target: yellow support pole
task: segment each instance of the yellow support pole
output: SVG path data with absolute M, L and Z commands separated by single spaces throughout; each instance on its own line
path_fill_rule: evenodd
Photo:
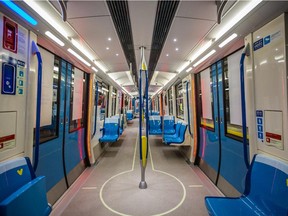
M 143 168 L 145 168 L 147 164 L 147 138 L 146 136 L 142 136 L 142 164 Z

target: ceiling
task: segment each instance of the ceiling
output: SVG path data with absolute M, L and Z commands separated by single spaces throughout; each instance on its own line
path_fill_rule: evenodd
M 51 26 L 51 25 L 24 2 L 16 3 L 39 21 L 38 26 L 29 26 L 39 35 L 39 40 L 57 52 L 67 56 L 67 48 L 71 47 L 86 60 L 98 69 L 97 76 L 120 89 L 123 89 L 135 97 L 138 93 L 137 76 L 141 60 L 140 47 L 145 47 L 144 54 L 147 66 L 149 64 L 153 38 L 155 18 L 159 15 L 157 11 L 158 1 L 125 1 L 128 5 L 131 31 L 137 69 L 133 71 L 130 67 L 124 52 L 122 41 L 118 37 L 118 33 L 114 25 L 112 16 L 106 1 L 99 0 L 95 1 L 85 1 L 67 0 L 67 22 L 62 21 L 60 8 L 57 1 L 36 1 L 39 5 L 53 17 L 65 31 L 67 35 Z M 213 62 L 244 45 L 244 36 L 258 28 L 268 21 L 288 10 L 288 2 L 270 1 L 263 1 L 256 8 L 240 21 L 219 39 L 215 39 L 221 28 L 234 18 L 236 13 L 240 11 L 250 1 L 228 1 L 222 14 L 222 20 L 220 24 L 217 23 L 217 6 L 215 1 L 183 1 L 179 2 L 175 15 L 170 26 L 163 30 L 168 31 L 159 53 L 159 57 L 154 71 L 150 71 L 150 79 L 149 94 L 152 95 L 164 88 L 165 89 L 179 79 L 187 76 L 186 69 L 191 66 L 209 50 L 216 49 L 217 54 L 195 67 L 189 73 L 198 72 Z M 219 43 L 235 31 L 239 35 L 232 44 L 222 49 L 218 48 Z M 47 29 L 65 42 L 65 46 L 61 48 L 53 42 L 44 34 Z M 71 44 L 71 38 L 77 41 L 93 56 L 89 59 Z M 193 59 L 194 54 L 212 39 L 212 44 L 206 52 Z M 77 60 L 80 66 L 88 72 L 93 72 L 90 67 Z M 102 65 L 94 64 L 94 60 Z

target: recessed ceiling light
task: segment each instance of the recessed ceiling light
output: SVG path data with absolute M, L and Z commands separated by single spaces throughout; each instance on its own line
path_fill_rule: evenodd
M 119 56 L 118 52 L 116 55 L 117 56 Z
M 111 41 L 112 40 L 111 37 L 108 37 L 108 41 Z
M 176 42 L 177 42 L 177 38 L 174 38 L 173 41 Z
M 109 47 L 106 47 L 106 50 L 109 50 Z
M 179 48 L 174 49 L 177 51 L 179 51 Z
M 169 55 L 170 54 L 166 54 L 167 58 Z

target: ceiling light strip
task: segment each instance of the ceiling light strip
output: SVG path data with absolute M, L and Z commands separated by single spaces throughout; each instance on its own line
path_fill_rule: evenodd
M 101 70 L 105 73 L 109 70 L 105 68 L 107 67 L 105 67 L 97 60 L 93 60 L 94 64 Z
M 176 70 L 179 74 L 180 73 L 192 62 L 188 61 L 184 61 L 186 62 L 182 64 L 181 67 L 180 67 Z
M 216 50 L 213 50 L 211 51 L 199 60 L 194 64 L 193 63 L 193 67 L 195 67 L 202 63 L 204 61 L 216 52 Z
M 192 62 L 196 59 L 209 48 L 212 44 L 212 40 L 209 40 L 208 42 L 204 44 L 200 49 L 199 47 L 199 51 L 198 49 L 189 60 Z
M 238 15 L 233 16 L 233 19 L 232 19 L 222 28 L 221 29 L 218 33 L 215 38 L 215 42 L 216 41 L 219 39 L 234 26 L 243 18 L 259 4 L 263 1 L 261 0 L 253 0 L 248 3 L 247 3 L 245 7 L 236 14 Z
M 92 70 L 96 71 L 94 72 L 98 72 L 98 71 L 95 67 L 92 66 L 92 68 L 91 66 Z
M 238 34 L 234 33 L 230 36 L 220 44 L 219 45 L 220 48 L 224 47 L 226 45 L 238 36 L 236 35 Z
M 75 40 L 76 39 L 71 38 L 71 41 L 74 46 L 80 51 L 89 59 L 92 61 L 95 59 L 80 43 Z
M 69 52 L 81 61 L 86 65 L 90 67 L 92 65 L 80 56 L 80 55 L 70 48 L 69 47 L 68 52 Z
M 191 71 L 192 69 L 192 67 L 189 67 L 186 71 L 187 73 Z
M 51 16 L 44 10 L 44 7 L 42 7 L 39 5 L 40 3 L 33 0 L 22 0 L 29 6 L 40 16 L 47 22 L 57 31 L 63 36 L 68 39 L 68 35 L 67 33 L 61 25 Z
M 54 42 L 63 47 L 65 45 L 64 42 L 63 42 L 57 37 L 49 31 L 46 31 L 45 34 L 47 36 L 54 41 Z

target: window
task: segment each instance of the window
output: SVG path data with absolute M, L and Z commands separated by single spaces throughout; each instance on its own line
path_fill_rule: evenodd
M 98 106 L 100 106 L 100 120 L 104 120 L 105 116 L 106 118 L 108 114 L 108 95 L 109 89 L 108 91 L 108 86 L 107 84 L 103 82 L 99 82 L 98 87 L 99 96 L 98 101 Z
M 84 113 L 86 100 L 87 90 L 87 86 L 86 77 L 85 73 L 80 70 L 79 69 L 72 66 L 71 76 L 70 91 L 70 117 L 69 132 L 72 132 L 84 127 Z M 69 64 L 68 67 L 69 69 Z
M 112 94 L 112 110 L 111 114 L 113 117 L 116 113 L 116 105 L 117 95 L 117 91 L 114 87 L 113 89 Z
M 225 119 L 225 124 L 226 134 L 231 136 L 235 138 L 243 138 L 242 127 L 242 120 L 241 99 L 240 84 L 239 73 L 240 69 L 239 60 L 241 56 L 241 51 L 239 51 L 228 57 L 223 60 L 223 69 L 224 83 L 223 81 L 224 95 Z M 248 128 L 247 131 L 248 133 Z
M 171 87 L 168 91 L 168 103 L 169 111 L 169 115 L 173 115 L 173 98 L 172 89 Z
M 177 85 L 176 86 L 176 114 L 177 118 L 184 119 L 184 111 L 183 94 L 183 89 L 182 82 Z
M 200 75 L 200 79 L 198 83 L 199 85 L 198 93 L 200 105 L 201 117 L 201 126 L 208 129 L 214 130 L 214 122 L 213 117 L 214 119 L 213 106 L 213 88 L 212 84 L 213 84 L 211 69 L 207 67 L 207 69 L 201 72 Z
M 41 111 L 40 134 L 40 143 L 48 141 L 58 137 L 58 132 L 59 110 L 59 98 L 60 74 L 59 70 L 60 66 L 60 59 L 55 56 L 49 52 L 41 48 L 40 47 L 42 56 L 45 61 L 43 61 L 43 65 L 42 84 L 42 90 Z M 34 143 L 35 141 L 35 128 L 34 130 Z
M 92 126 L 93 124 L 92 128 L 93 127 L 91 131 L 91 135 L 93 135 L 96 125 L 95 122 L 95 115 L 97 115 L 97 112 L 96 112 L 98 104 L 97 103 L 96 98 L 97 100 L 99 97 L 98 91 L 95 90 L 97 90 L 97 86 L 99 87 L 98 83 L 99 85 L 99 83 L 96 78 L 96 76 L 94 76 L 93 87 L 93 91 L 95 92 L 94 99 L 93 109 L 92 120 Z M 97 94 L 98 94 L 98 98 L 97 98 Z

